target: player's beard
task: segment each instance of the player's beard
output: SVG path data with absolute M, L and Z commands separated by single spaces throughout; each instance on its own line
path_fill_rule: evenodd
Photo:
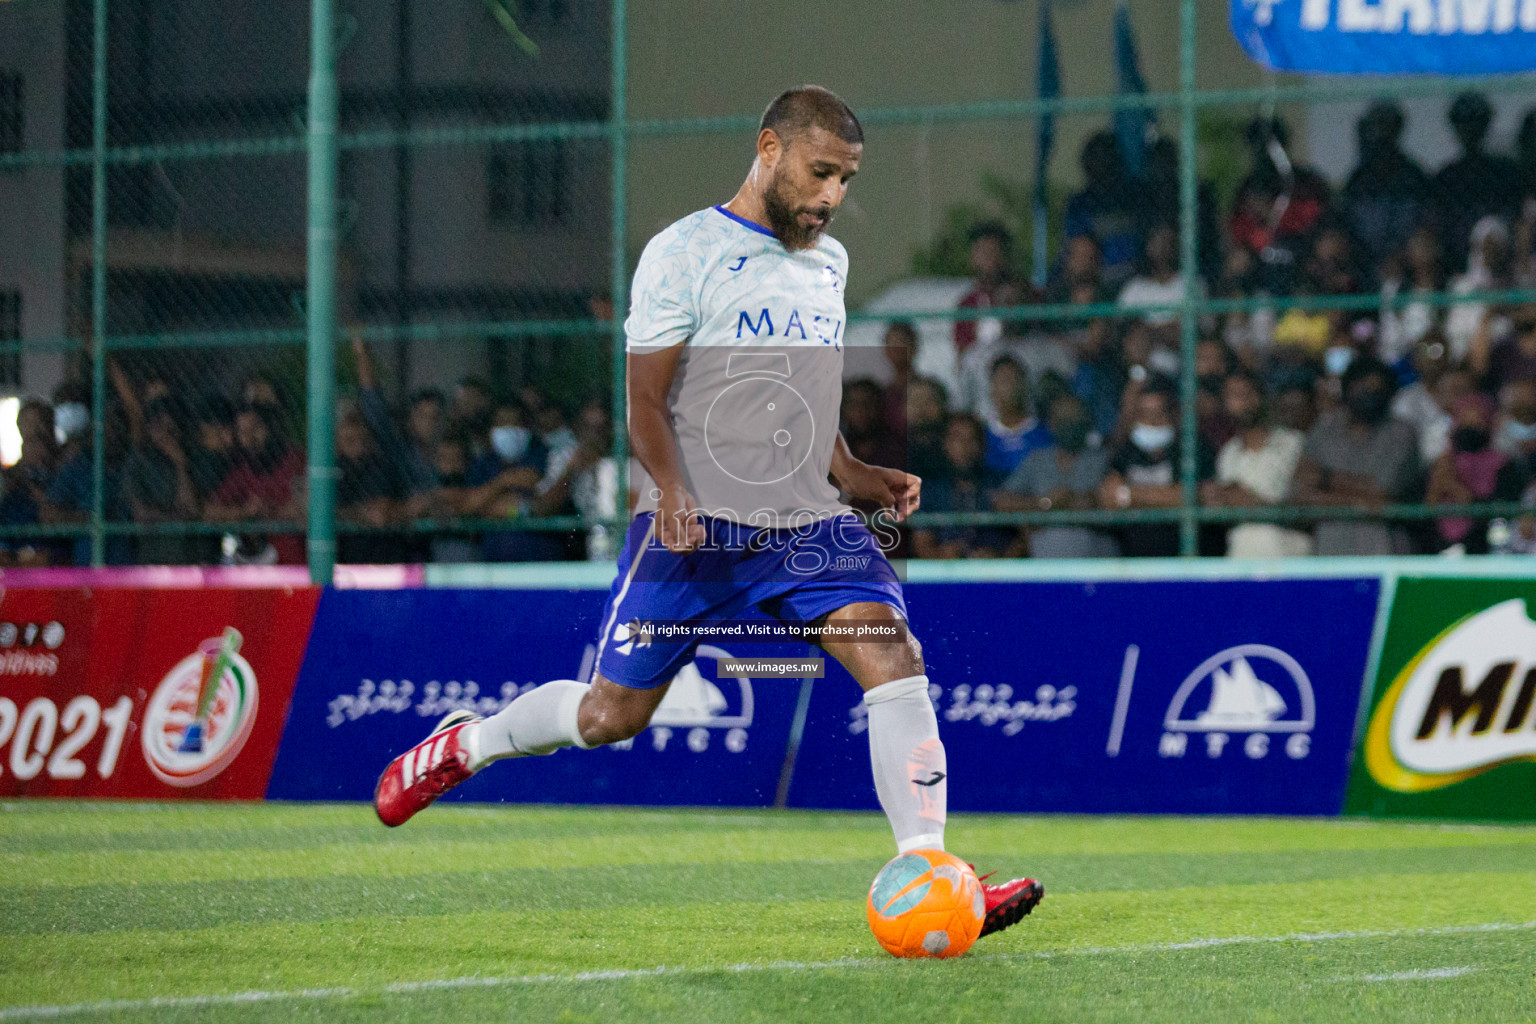
M 776 171 L 764 193 L 764 205 L 770 228 L 786 248 L 792 251 L 811 248 L 828 227 L 835 212 L 834 208 L 824 205 L 813 207 L 795 207 L 787 195 L 780 173 Z M 817 214 L 823 218 L 820 223 L 808 227 L 799 220 L 801 213 Z

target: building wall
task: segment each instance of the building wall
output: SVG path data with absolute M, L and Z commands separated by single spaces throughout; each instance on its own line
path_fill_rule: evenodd
M 1368 105 L 1367 100 L 1317 105 L 1307 123 L 1306 142 L 1319 170 L 1332 180 L 1342 182 L 1358 161 L 1358 149 L 1355 126 Z M 1402 145 L 1430 174 L 1460 154 L 1446 117 L 1451 97 L 1418 97 L 1402 101 L 1406 121 Z M 1510 151 L 1520 122 L 1526 112 L 1536 108 L 1536 91 L 1524 93 L 1506 93 L 1489 95 L 1496 114 L 1488 142 L 1489 149 L 1499 151 Z
M 0 174 L 0 289 L 22 292 L 22 336 L 31 339 L 60 339 L 65 333 L 63 171 L 56 166 L 33 166 Z M 64 31 L 59 4 L 18 4 L 6 12 L 5 31 L 0 33 L 0 70 L 23 73 L 24 144 L 27 149 L 59 149 L 63 143 L 64 102 Z M 62 367 L 62 354 L 46 353 L 26 356 L 22 369 L 22 389 L 50 390 Z
M 631 0 L 629 16 L 629 113 L 638 119 L 758 114 L 769 98 L 789 85 L 812 80 L 836 89 L 859 110 L 1031 97 L 1035 90 L 1038 5 L 997 0 L 891 5 L 811 3 L 807 0 Z M 601 141 L 573 146 L 569 192 L 574 214 L 562 225 L 517 228 L 491 223 L 487 215 L 487 145 L 428 146 L 411 152 L 408 275 L 397 277 L 396 161 L 393 149 L 350 152 L 343 159 L 344 246 L 359 288 L 431 291 L 516 289 L 606 293 L 610 220 L 607 147 Z M 114 94 L 179 111 L 148 132 L 156 142 L 293 132 L 309 76 L 307 0 L 274 0 L 262 5 L 123 0 L 112 5 Z M 985 203 L 984 177 L 1028 184 L 1033 173 L 1036 125 L 1032 120 L 870 124 L 864 167 L 833 230 L 854 256 L 848 295 L 856 303 L 909 273 L 913 253 L 941 230 L 952 205 Z M 549 119 L 559 104 L 608 95 L 608 0 L 529 0 L 518 5 L 520 22 L 542 47 L 536 58 L 517 48 L 479 0 L 408 0 L 411 80 L 421 89 L 480 91 L 514 103 L 494 114 L 441 108 L 415 116 L 417 127 Z M 303 240 L 304 159 L 295 155 L 255 159 L 172 161 L 150 169 L 112 204 L 169 202 L 176 231 L 259 245 Z M 22 288 L 26 337 L 50 339 L 65 332 L 65 220 L 63 175 L 55 168 L 29 168 L 0 178 L 0 288 Z M 635 138 L 629 172 L 627 248 L 632 261 L 648 238 L 675 218 L 733 194 L 751 161 L 752 132 Z M 0 5 L 0 66 L 26 72 L 27 146 L 49 150 L 65 145 L 65 33 L 63 0 Z M 346 96 L 384 97 L 397 86 L 398 18 L 395 0 L 356 0 L 345 7 L 339 69 Z M 1110 0 L 1057 0 L 1056 28 L 1066 95 L 1101 95 L 1114 90 Z M 1259 86 L 1266 80 L 1229 37 L 1225 0 L 1199 0 L 1199 85 L 1207 88 Z M 1130 0 L 1144 70 L 1153 91 L 1176 89 L 1179 25 L 1174 0 Z M 1354 105 L 1294 113 L 1300 153 L 1312 149 L 1325 172 L 1339 178 L 1352 162 Z M 1058 192 L 1077 185 L 1076 151 L 1108 115 L 1060 117 L 1051 177 Z M 411 383 L 442 383 L 467 370 L 484 370 L 483 346 L 465 340 L 411 366 Z M 1448 155 L 1439 99 L 1410 104 L 1409 144 L 1432 166 Z M 61 363 L 57 356 L 28 356 L 27 386 L 48 391 Z M 351 111 L 352 126 L 388 127 L 391 119 L 382 107 Z M 1503 102 L 1496 135 L 1508 136 L 1523 101 Z M 1177 131 L 1176 116 L 1162 113 L 1164 131 Z

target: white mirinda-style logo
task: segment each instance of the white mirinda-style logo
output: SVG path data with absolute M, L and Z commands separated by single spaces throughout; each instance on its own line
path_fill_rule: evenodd
M 258 693 L 255 674 L 250 664 L 239 654 L 242 637 L 232 626 L 221 636 L 202 641 L 197 651 L 177 663 L 158 685 L 145 710 L 141 728 L 143 752 L 148 766 L 156 777 L 172 786 L 189 787 L 209 781 L 227 768 L 239 754 L 253 729 L 257 713 Z
M 1511 599 L 1459 620 L 1424 646 L 1394 679 L 1374 711 L 1366 734 L 1365 763 L 1373 779 L 1387 789 L 1409 793 L 1443 788 L 1512 761 L 1536 759 L 1536 623 L 1531 622 L 1524 599 Z

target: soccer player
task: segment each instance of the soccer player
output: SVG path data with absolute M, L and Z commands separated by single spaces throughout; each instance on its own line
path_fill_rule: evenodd
M 697 642 L 660 640 L 646 625 L 664 621 L 727 621 L 754 609 L 783 620 L 821 625 L 872 623 L 891 628 L 897 643 L 824 636 L 817 642 L 863 687 L 876 791 L 901 851 L 943 847 L 947 792 L 946 763 L 919 643 L 908 630 L 901 584 L 874 537 L 838 495 L 875 502 L 898 522 L 919 506 L 920 479 L 899 469 L 871 466 L 854 458 L 838 429 L 847 251 L 825 232 L 860 164 L 864 135 L 852 110 L 827 89 L 809 86 L 787 91 L 770 104 L 762 118 L 752 167 L 734 199 L 684 217 L 651 239 L 639 260 L 626 327 L 629 427 L 635 456 L 645 471 L 634 484 L 640 499 L 601 623 L 598 654 L 590 683 L 562 679 L 543 684 L 487 719 L 459 710 L 445 717 L 425 740 L 388 764 L 376 788 L 376 810 L 384 824 L 396 827 L 492 761 L 616 743 L 644 730 L 678 671 L 692 660 Z M 984 887 L 986 914 L 982 936 L 1009 927 L 1031 911 L 1044 895 L 1040 883 L 1027 878 Z

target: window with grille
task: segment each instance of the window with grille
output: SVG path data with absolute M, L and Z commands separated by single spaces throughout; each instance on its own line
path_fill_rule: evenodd
M 22 294 L 17 290 L 0 290 L 0 345 L 8 346 L 20 341 L 22 337 Z M 16 385 L 20 383 L 20 352 L 0 350 L 0 385 Z
M 567 159 L 564 144 L 558 140 L 513 144 L 499 147 L 491 153 L 487 163 L 488 217 L 492 223 L 508 226 L 542 227 L 561 224 L 569 213 Z
M 0 153 L 19 153 L 24 147 L 24 131 L 25 125 L 23 101 L 23 77 L 20 73 L 0 72 Z

